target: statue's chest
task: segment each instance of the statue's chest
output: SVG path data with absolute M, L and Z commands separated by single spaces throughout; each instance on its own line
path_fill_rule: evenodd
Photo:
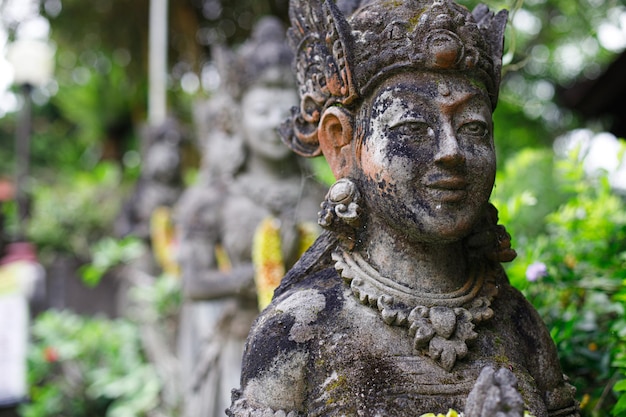
M 376 309 L 360 304 L 347 289 L 342 309 L 330 319 L 334 323 L 325 323 L 335 331 L 326 333 L 314 345 L 309 376 L 311 391 L 308 396 L 307 416 L 376 416 L 413 417 L 431 412 L 445 414 L 450 408 L 461 412 L 465 406 L 465 401 L 483 368 L 488 365 L 496 369 L 502 366 L 503 348 L 489 325 L 480 324 L 475 327 L 478 336 L 467 345 L 468 351 L 466 355 L 456 360 L 452 369 L 446 369 L 439 360 L 432 358 L 428 348 L 416 348 L 414 338 L 406 327 L 394 326 L 385 323 Z M 525 393 L 525 400 L 535 402 L 539 395 L 532 386 L 528 385 L 528 373 L 519 360 L 510 359 L 511 370 L 515 372 Z M 509 352 L 512 359 L 516 356 L 513 352 Z
M 445 412 L 450 408 L 462 410 L 467 396 L 481 371 L 478 366 L 459 364 L 451 371 L 446 371 L 426 354 L 415 352 L 413 341 L 405 328 L 388 326 L 382 321 L 375 310 L 355 304 L 354 309 L 348 307 L 342 312 L 344 327 L 320 341 L 314 360 L 316 366 L 310 378 L 318 383 L 310 385 L 316 390 L 310 397 L 309 415 L 417 416 L 429 412 Z
M 225 202 L 221 215 L 221 234 L 221 242 L 232 262 L 250 261 L 252 255 L 254 242 L 262 242 L 272 237 L 263 236 L 267 228 L 261 226 L 269 221 L 272 231 L 267 233 L 278 233 L 279 245 L 283 259 L 288 265 L 292 265 L 297 259 L 297 254 L 300 236 L 296 217 L 290 207 L 285 207 L 285 212 L 271 210 L 245 195 L 230 195 Z
M 222 243 L 229 256 L 235 260 L 244 261 L 250 260 L 252 249 L 252 244 L 256 230 L 261 222 L 266 218 L 270 216 L 270 212 L 263 207 L 256 204 L 250 199 L 243 196 L 229 196 L 224 203 L 221 218 L 221 235 Z

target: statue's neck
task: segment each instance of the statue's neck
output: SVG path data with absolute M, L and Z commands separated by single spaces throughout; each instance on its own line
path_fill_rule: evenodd
M 431 293 L 449 293 L 462 287 L 468 279 L 468 266 L 461 242 L 445 243 L 436 243 L 410 242 L 400 233 L 375 220 L 370 219 L 367 226 L 368 234 L 367 241 L 361 252 L 364 259 L 382 275 L 418 292 Z

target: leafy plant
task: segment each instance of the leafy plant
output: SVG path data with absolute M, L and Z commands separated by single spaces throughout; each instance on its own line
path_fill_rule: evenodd
M 33 211 L 28 230 L 28 236 L 43 251 L 50 251 L 73 254 L 86 260 L 90 257 L 89 246 L 104 236 L 110 234 L 113 220 L 119 209 L 121 197 L 120 192 L 122 177 L 118 166 L 108 163 L 100 163 L 91 172 L 76 171 L 69 175 L 58 178 L 54 184 L 50 184 L 43 180 L 35 182 L 32 187 Z
M 623 318 L 626 295 L 626 203 L 612 191 L 605 174 L 593 178 L 585 176 L 577 153 L 552 165 L 552 172 L 534 163 L 526 165 L 521 162 L 535 160 L 539 155 L 520 153 L 499 175 L 498 189 L 506 190 L 496 194 L 496 205 L 501 208 L 502 220 L 513 233 L 514 245 L 518 252 L 518 258 L 507 270 L 511 282 L 525 293 L 544 319 L 557 346 L 563 369 L 577 388 L 584 416 L 608 415 L 612 408 L 614 415 L 620 415 L 626 408 L 626 400 L 613 395 L 612 388 L 618 394 L 626 390 L 626 354 L 626 323 Z M 529 200 L 528 195 L 533 175 L 545 178 L 547 184 L 541 184 Z M 539 166 L 535 174 L 520 168 L 524 166 Z
M 128 236 L 118 240 L 111 237 L 105 237 L 98 241 L 90 248 L 91 254 L 91 262 L 81 267 L 80 270 L 84 282 L 89 286 L 96 286 L 100 281 L 103 275 L 112 268 L 121 264 L 125 264 L 137 258 L 147 250 L 142 240 L 133 236 Z
M 39 316 L 33 326 L 33 342 L 29 354 L 29 378 L 31 402 L 21 407 L 23 417 L 54 417 L 61 416 L 82 417 L 92 416 L 117 417 L 144 416 L 158 405 L 161 383 L 153 367 L 144 358 L 136 326 L 127 320 L 112 320 L 82 317 L 71 313 L 50 311 Z
M 615 341 L 611 349 L 611 355 L 613 360 L 611 365 L 615 368 L 616 372 L 613 378 L 616 381 L 613 387 L 613 390 L 618 398 L 616 403 L 612 410 L 612 415 L 619 416 L 626 414 L 626 319 L 624 315 L 626 308 L 626 280 L 623 280 L 619 289 L 613 297 L 615 301 L 619 303 L 620 308 L 618 312 L 618 319 L 614 321 L 611 327 L 612 334 L 614 335 Z
M 182 302 L 181 283 L 179 279 L 164 274 L 159 277 L 149 286 L 139 286 L 131 288 L 129 295 L 135 306 L 142 310 L 133 312 L 143 320 L 147 322 L 152 321 L 158 322 L 165 327 L 175 328 L 178 322 L 179 316 L 178 316 Z

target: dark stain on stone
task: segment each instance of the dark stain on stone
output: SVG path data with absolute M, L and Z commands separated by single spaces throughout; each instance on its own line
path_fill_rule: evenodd
M 280 354 L 296 350 L 300 346 L 294 341 L 290 340 L 289 333 L 295 322 L 295 318 L 291 315 L 279 313 L 267 318 L 261 327 L 257 327 L 255 330 L 259 336 L 246 345 L 246 354 L 244 355 L 241 379 L 244 386 L 247 381 L 267 372 L 272 365 L 274 361 Z

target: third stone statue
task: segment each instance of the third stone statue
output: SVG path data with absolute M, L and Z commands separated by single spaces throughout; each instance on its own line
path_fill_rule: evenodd
M 257 319 L 247 340 L 240 389 L 234 392 L 230 416 L 419 416 L 453 409 L 469 417 L 522 416 L 526 411 L 537 417 L 579 416 L 573 390 L 562 374 L 554 344 L 536 311 L 510 283 L 500 263 L 515 258 L 508 233 L 497 222 L 497 211 L 489 202 L 496 170 L 492 117 L 498 98 L 506 10 L 495 14 L 482 5 L 471 12 L 449 0 L 351 1 L 290 0 L 291 38 L 301 102 L 282 129 L 283 139 L 297 154 L 308 156 L 324 155 L 337 179 L 322 204 L 318 222 L 327 230 L 284 278 L 269 307 Z

